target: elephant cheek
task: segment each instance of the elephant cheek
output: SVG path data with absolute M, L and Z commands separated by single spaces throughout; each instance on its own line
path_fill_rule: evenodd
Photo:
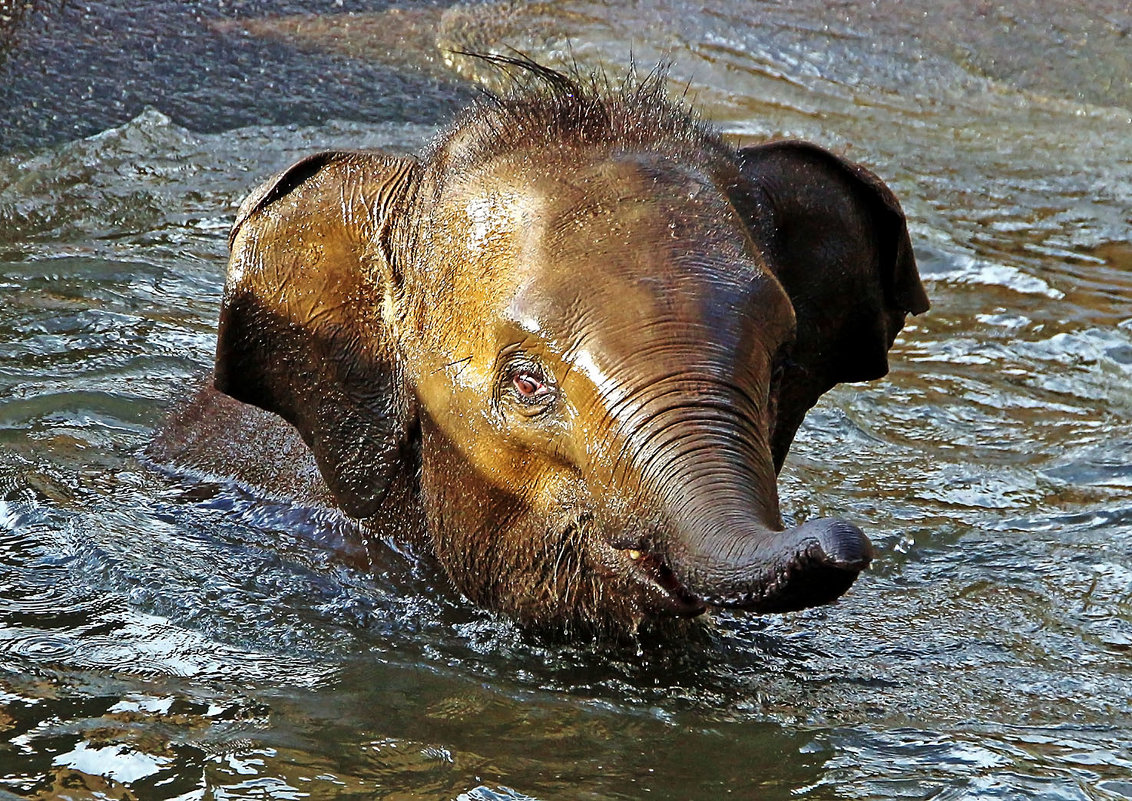
M 426 415 L 422 415 L 422 494 L 428 517 L 428 529 L 434 555 L 456 589 L 474 604 L 530 622 L 559 618 L 561 611 L 556 609 L 544 564 L 548 538 L 546 521 L 523 501 L 521 495 L 498 484 L 499 475 L 488 476 Z
M 639 589 L 613 567 L 601 548 L 595 548 L 589 492 L 578 480 L 549 469 L 536 481 L 533 475 L 525 493 L 512 492 L 487 479 L 426 415 L 422 415 L 422 470 L 421 483 L 433 553 L 456 589 L 471 602 L 541 629 L 617 631 L 636 628 L 644 615 Z
M 473 468 L 455 445 L 426 413 L 421 415 L 422 455 L 421 488 L 433 553 L 457 589 L 475 603 L 486 605 L 501 581 L 498 575 L 492 576 L 488 568 L 504 545 L 502 533 L 491 537 L 490 521 L 508 516 L 506 499 L 498 489 L 489 485 Z

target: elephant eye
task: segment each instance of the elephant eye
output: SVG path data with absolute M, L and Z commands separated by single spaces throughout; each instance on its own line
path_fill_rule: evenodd
M 551 405 L 556 395 L 556 388 L 552 380 L 541 366 L 524 361 L 506 370 L 503 385 L 512 399 L 518 403 L 525 413 L 532 414 L 541 412 Z
M 524 398 L 532 398 L 549 393 L 549 389 L 545 383 L 539 378 L 527 372 L 522 372 L 512 377 L 513 385 L 520 396 Z

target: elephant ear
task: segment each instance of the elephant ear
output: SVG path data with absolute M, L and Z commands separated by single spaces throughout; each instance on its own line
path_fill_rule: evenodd
M 888 372 L 887 354 L 908 313 L 919 314 L 930 307 L 918 273 L 903 211 L 891 190 L 872 172 L 807 142 L 785 141 L 739 150 L 742 186 L 736 204 L 766 262 L 790 296 L 797 320 L 797 338 L 783 367 L 778 398 L 778 412 L 772 444 L 776 467 L 780 468 L 802 418 L 822 394 L 838 383 L 879 379 Z
M 415 407 L 391 333 L 391 316 L 399 284 L 395 245 L 404 227 L 420 170 L 415 161 L 374 152 L 324 152 L 301 160 L 251 194 L 240 208 L 229 240 L 231 252 L 219 327 L 214 379 L 218 391 L 279 415 L 295 427 L 311 450 L 334 499 L 353 517 L 374 515 L 386 494 L 415 476 L 412 459 Z

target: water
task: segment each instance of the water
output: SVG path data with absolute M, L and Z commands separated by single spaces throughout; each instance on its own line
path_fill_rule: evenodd
M 1120 2 L 789 4 L 575 2 L 395 8 L 384 3 L 261 3 L 35 3 L 0 38 L 7 50 L 0 71 L 0 372 L 0 798 L 299 798 L 556 799 L 719 798 L 1132 798 L 1132 77 L 1129 10 Z M 776 618 L 721 614 L 684 642 L 644 642 L 618 649 L 540 642 L 460 601 L 428 567 L 388 546 L 362 547 L 344 521 L 246 497 L 232 489 L 148 470 L 136 457 L 178 393 L 209 364 L 229 223 L 241 197 L 258 179 L 310 150 L 333 146 L 415 149 L 491 75 L 434 45 L 512 46 L 537 56 L 613 65 L 671 58 L 674 78 L 737 141 L 804 135 L 870 164 L 902 197 L 934 309 L 904 329 L 885 382 L 835 391 L 811 413 L 781 477 L 784 511 L 796 517 L 838 513 L 863 524 L 879 548 L 875 566 L 837 606 Z

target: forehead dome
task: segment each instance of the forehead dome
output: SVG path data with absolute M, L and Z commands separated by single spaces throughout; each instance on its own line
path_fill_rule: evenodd
M 631 73 L 615 84 L 605 75 L 584 76 L 555 71 L 527 60 L 485 57 L 514 71 L 515 89 L 501 97 L 486 95 L 461 115 L 424 158 L 438 194 L 448 182 L 498 158 L 534 151 L 607 148 L 612 152 L 627 150 L 691 158 L 700 163 L 718 158 L 730 160 L 734 154 L 717 133 L 689 109 L 670 100 L 665 91 L 666 72 L 659 68 L 641 79 Z

